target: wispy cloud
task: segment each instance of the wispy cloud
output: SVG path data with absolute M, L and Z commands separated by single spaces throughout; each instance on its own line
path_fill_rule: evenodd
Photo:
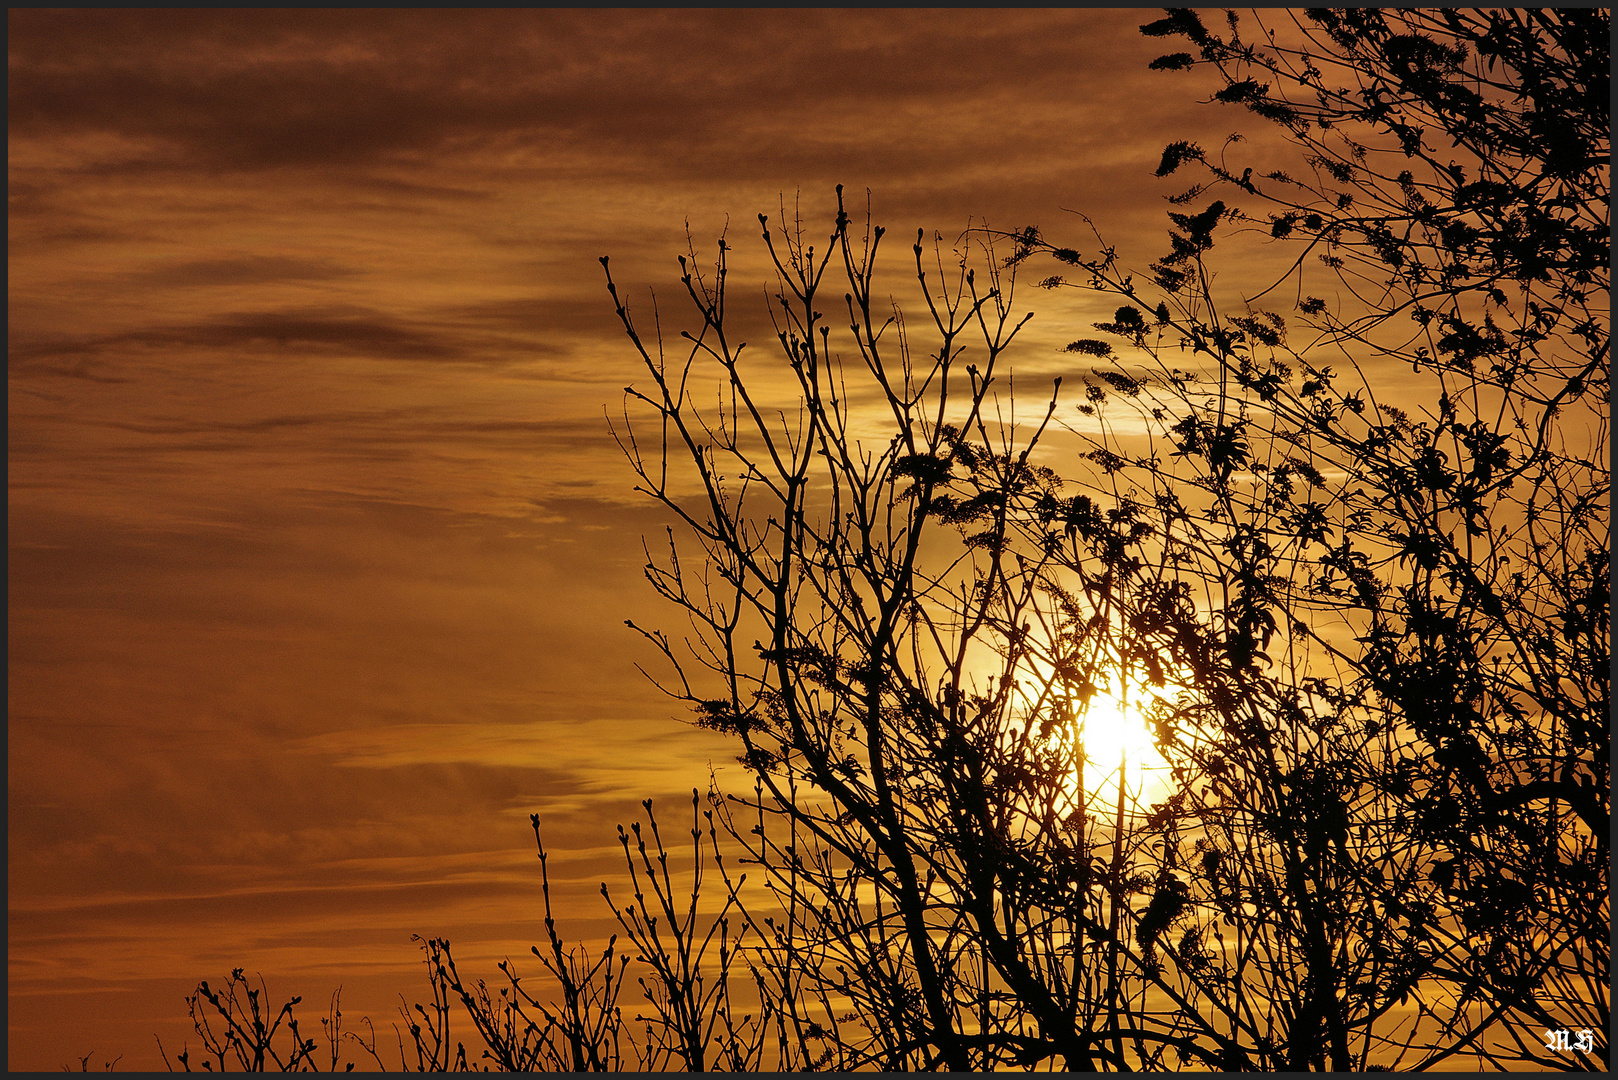
M 655 163 L 678 172 L 819 167 L 830 153 L 862 142 L 882 173 L 891 176 L 914 137 L 889 146 L 882 137 L 913 129 L 915 119 L 944 120 L 910 170 L 936 169 L 952 153 L 1008 149 L 1052 120 L 1047 111 L 1029 109 L 1037 99 L 1108 100 L 1145 77 L 1128 55 L 1102 46 L 1140 21 L 1137 12 L 977 11 L 920 19 L 906 12 L 618 11 L 316 13 L 308 12 L 191 13 L 153 18 L 137 12 L 21 12 L 13 15 L 10 121 L 15 134 L 29 138 L 98 130 L 149 141 L 151 160 L 187 167 L 251 169 L 417 162 L 434 153 L 587 148 L 591 167 Z
M 24 363 L 78 356 L 94 356 L 130 348 L 163 349 L 180 348 L 222 350 L 249 348 L 294 349 L 306 353 L 312 350 L 399 360 L 439 360 L 458 357 L 456 346 L 439 336 L 377 312 L 320 309 L 297 312 L 227 312 L 204 322 L 151 327 L 83 338 L 20 344 L 12 355 Z
M 326 260 L 246 253 L 232 257 L 182 261 L 151 269 L 140 275 L 140 281 L 156 286 L 196 287 L 250 285 L 284 282 L 332 281 L 355 275 L 358 271 Z

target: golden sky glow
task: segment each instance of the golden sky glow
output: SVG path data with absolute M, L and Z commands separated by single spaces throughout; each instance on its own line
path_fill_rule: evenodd
M 636 371 L 606 299 L 597 257 L 610 254 L 618 282 L 673 297 L 687 220 L 701 252 L 730 221 L 737 297 L 758 296 L 755 215 L 795 199 L 818 230 L 843 182 L 896 237 L 981 223 L 1082 233 L 1063 208 L 1084 210 L 1143 263 L 1161 253 L 1169 181 L 1151 175 L 1169 139 L 1220 136 L 1238 119 L 1197 103 L 1196 78 L 1146 71 L 1161 45 L 1137 34 L 1147 11 L 12 11 L 9 15 L 9 534 L 8 982 L 11 1068 L 53 1070 L 93 1050 L 126 1068 L 161 1067 L 152 1033 L 174 1048 L 187 1034 L 183 994 L 239 965 L 314 1003 L 342 982 L 346 1012 L 383 1021 L 425 982 L 409 934 L 450 937 L 466 970 L 525 953 L 540 932 L 528 813 L 545 815 L 554 886 L 578 936 L 599 927 L 614 828 L 639 802 L 743 776 L 726 739 L 685 725 L 632 668 L 653 659 L 623 620 L 656 627 L 673 619 L 641 580 L 641 540 L 663 521 L 638 497 L 605 424 Z M 1102 301 L 1026 290 L 1038 314 L 1012 364 L 1043 379 L 1077 368 L 1059 347 L 1111 309 Z M 1096 744 L 1093 768 L 1115 769 L 1116 747 Z

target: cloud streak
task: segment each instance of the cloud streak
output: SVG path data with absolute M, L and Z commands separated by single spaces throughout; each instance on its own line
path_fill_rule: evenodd
M 807 163 L 823 159 L 827 138 L 859 138 L 861 129 L 802 122 L 819 110 L 856 115 L 873 129 L 901 128 L 909 114 L 942 112 L 954 121 L 941 146 L 996 130 L 1017 134 L 1018 99 L 1032 89 L 1109 97 L 1144 76 L 1118 52 L 1096 44 L 1130 30 L 1135 12 L 961 12 L 920 20 L 908 12 L 773 11 L 374 13 L 249 12 L 222 19 L 212 13 L 20 12 L 13 19 L 10 123 L 25 138 L 107 132 L 150 147 L 150 160 L 189 168 L 276 169 L 418 161 L 433 153 L 560 142 L 588 150 L 593 165 L 622 158 L 658 159 L 677 168 L 694 167 L 720 146 L 757 167 L 785 152 Z

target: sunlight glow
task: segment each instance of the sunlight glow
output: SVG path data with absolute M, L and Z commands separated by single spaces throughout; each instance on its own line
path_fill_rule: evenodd
M 1079 714 L 1077 736 L 1084 753 L 1083 786 L 1088 797 L 1115 797 L 1121 760 L 1125 769 L 1124 787 L 1127 800 L 1145 807 L 1168 798 L 1172 790 L 1171 768 L 1158 749 L 1143 710 L 1148 702 L 1139 690 L 1127 698 L 1104 692 L 1097 692 Z

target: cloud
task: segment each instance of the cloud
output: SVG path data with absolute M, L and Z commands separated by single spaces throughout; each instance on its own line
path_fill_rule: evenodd
M 680 774 L 689 782 L 710 761 L 728 768 L 736 752 L 728 738 L 672 724 L 650 723 L 646 719 L 591 715 L 570 720 L 552 720 L 543 724 L 396 724 L 378 728 L 332 731 L 309 737 L 301 743 L 304 752 L 330 759 L 343 768 L 389 769 L 409 765 L 456 763 L 513 768 L 542 769 L 566 775 L 581 791 L 599 794 L 621 792 L 626 773 L 649 777 Z
M 1064 12 L 859 12 L 812 10 L 550 12 L 245 12 L 228 21 L 197 14 L 156 18 L 137 12 L 18 12 L 11 18 L 9 118 L 14 135 L 26 139 L 105 131 L 149 145 L 148 161 L 208 169 L 346 168 L 519 153 L 565 168 L 580 156 L 597 173 L 616 162 L 638 173 L 755 176 L 820 170 L 830 155 L 859 159 L 881 174 L 924 176 L 966 154 L 1010 166 L 1019 142 L 1071 129 L 1064 117 L 1032 103 L 1065 86 L 1075 112 L 1104 111 L 1143 73 L 1128 55 L 1107 46 L 1135 13 Z
M 405 317 L 362 306 L 292 308 L 276 310 L 222 312 L 193 321 L 150 324 L 105 333 L 69 336 L 50 331 L 14 329 L 10 350 L 12 374 L 55 375 L 107 382 L 126 381 L 129 361 L 139 359 L 177 373 L 187 366 L 186 356 L 226 361 L 243 355 L 308 360 L 352 358 L 409 363 L 433 363 L 513 368 L 519 375 L 582 383 L 620 383 L 622 376 L 574 362 L 583 333 L 557 333 L 567 328 L 547 325 L 542 303 L 534 318 L 470 316 L 458 311 L 438 318 L 432 311 Z
M 107 335 L 24 344 L 14 348 L 13 356 L 24 362 L 76 356 L 91 356 L 126 348 L 275 349 L 313 350 L 390 359 L 431 360 L 461 358 L 460 350 L 440 336 L 379 312 L 362 310 L 312 309 L 301 311 L 227 312 L 202 322 L 151 327 Z
M 251 285 L 285 282 L 332 281 L 356 275 L 359 271 L 324 260 L 248 253 L 232 257 L 187 261 L 154 268 L 138 276 L 141 282 L 156 286 L 198 287 L 233 285 Z
M 441 309 L 440 318 L 508 332 L 571 338 L 585 336 L 617 341 L 621 333 L 612 314 L 612 308 L 603 285 L 598 296 L 593 292 L 580 296 L 554 296 L 539 292 L 529 295 L 488 300 Z

